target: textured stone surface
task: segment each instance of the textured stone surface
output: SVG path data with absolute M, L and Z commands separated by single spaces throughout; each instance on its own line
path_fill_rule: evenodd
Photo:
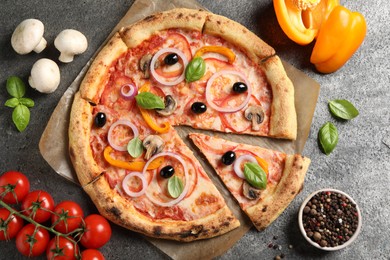
M 390 6 L 383 0 L 369 2 L 361 0 L 340 1 L 351 10 L 358 10 L 365 15 L 368 28 L 367 36 L 361 48 L 341 70 L 329 75 L 317 74 L 309 61 L 312 46 L 299 46 L 290 41 L 283 33 L 277 23 L 271 0 L 219 0 L 211 1 L 201 0 L 202 4 L 211 11 L 228 17 L 242 23 L 275 48 L 279 56 L 321 83 L 321 91 L 310 134 L 304 153 L 312 159 L 304 190 L 280 217 L 265 232 L 249 231 L 239 242 L 223 255 L 220 259 L 271 259 L 282 252 L 290 259 L 316 258 L 327 259 L 388 259 L 390 254 L 389 234 L 390 224 L 389 194 L 390 174 L 390 69 L 389 60 L 390 30 L 386 22 L 390 17 Z M 77 57 L 72 64 L 60 64 L 61 74 L 61 83 L 57 92 L 47 95 L 41 94 L 29 89 L 27 95 L 35 100 L 36 105 L 31 111 L 31 122 L 26 132 L 18 133 L 11 121 L 11 109 L 0 105 L 0 144 L 1 172 L 13 169 L 21 171 L 27 174 L 34 189 L 48 190 L 58 202 L 67 199 L 79 202 L 87 214 L 96 212 L 95 207 L 79 187 L 68 182 L 54 172 L 41 156 L 38 149 L 39 139 L 52 112 L 63 93 L 111 30 L 132 4 L 131 0 L 106 1 L 100 0 L 69 1 L 49 0 L 12 1 L 3 0 L 0 5 L 0 104 L 4 104 L 8 96 L 5 87 L 7 76 L 20 75 L 26 82 L 31 66 L 38 58 L 47 57 L 57 60 L 58 53 L 52 44 L 56 35 L 63 29 L 72 28 L 82 31 L 89 40 L 89 47 L 86 53 Z M 361 234 L 354 244 L 339 252 L 325 253 L 310 246 L 305 242 L 298 229 L 297 214 L 300 204 L 309 193 L 324 187 L 337 188 L 349 193 L 360 206 L 364 221 Z M 137 234 L 113 225 L 112 240 L 101 249 L 107 259 L 154 259 L 167 257 Z M 50 46 L 42 54 L 17 55 L 11 48 L 10 37 L 17 24 L 27 18 L 39 18 L 46 26 L 45 35 Z M 329 157 L 321 153 L 317 145 L 317 130 L 328 121 L 333 122 L 339 130 L 339 145 Z M 360 115 L 352 121 L 342 122 L 332 118 L 327 107 L 327 101 L 334 99 L 348 99 L 359 109 Z M 0 259 L 21 259 L 12 242 L 0 242 Z M 268 243 L 281 245 L 281 250 L 268 249 Z M 287 247 L 291 244 L 293 249 Z

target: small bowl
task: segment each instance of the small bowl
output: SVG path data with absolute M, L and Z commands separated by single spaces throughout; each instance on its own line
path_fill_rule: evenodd
M 360 232 L 362 223 L 362 219 L 361 215 L 360 210 L 356 202 L 347 194 L 339 190 L 328 188 L 324 189 L 318 190 L 309 195 L 303 202 L 301 206 L 299 211 L 298 218 L 299 227 L 301 231 L 302 234 L 309 243 L 315 247 L 326 251 L 336 251 L 344 248 L 354 242 L 354 241 L 358 236 Z M 354 204 L 356 205 L 356 208 L 358 216 L 358 222 L 357 227 L 354 233 L 350 238 L 350 239 L 343 244 L 336 246 L 332 247 L 326 246 L 324 247 L 315 242 L 309 237 L 307 235 L 305 230 L 303 226 L 303 212 L 304 208 L 306 205 L 315 194 L 326 191 L 324 192 L 329 191 L 329 192 L 338 193 L 345 196 L 348 199 Z

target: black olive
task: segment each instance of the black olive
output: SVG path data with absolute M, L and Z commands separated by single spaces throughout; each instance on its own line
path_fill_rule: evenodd
M 160 170 L 160 176 L 164 178 L 169 178 L 173 175 L 175 171 L 173 167 L 170 165 L 168 165 L 164 167 Z
M 106 117 L 105 113 L 101 112 L 98 112 L 95 117 L 94 122 L 95 126 L 98 127 L 103 127 L 105 125 L 106 121 Z
M 235 161 L 236 157 L 236 156 L 235 152 L 231 151 L 227 151 L 222 157 L 222 163 L 226 165 L 230 165 Z
M 206 112 L 207 108 L 207 107 L 204 103 L 200 102 L 194 102 L 191 106 L 191 110 L 196 114 L 201 114 L 205 112 Z
M 164 63 L 167 65 L 173 65 L 177 63 L 179 59 L 178 55 L 175 53 L 171 53 L 167 55 L 164 59 Z
M 243 93 L 247 91 L 248 89 L 247 85 L 245 83 L 241 82 L 237 82 L 233 84 L 233 91 L 237 93 Z

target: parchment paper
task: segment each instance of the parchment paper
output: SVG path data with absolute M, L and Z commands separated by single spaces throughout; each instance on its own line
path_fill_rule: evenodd
M 302 153 L 308 136 L 319 93 L 319 84 L 292 66 L 284 62 L 284 66 L 288 75 L 294 84 L 295 90 L 295 101 L 298 123 L 298 134 L 297 141 L 281 140 L 243 135 L 244 136 L 197 130 L 187 127 L 177 127 L 176 129 L 185 142 L 193 151 L 208 174 L 224 197 L 229 207 L 240 221 L 240 227 L 224 235 L 215 238 L 187 243 L 157 239 L 147 237 L 145 238 L 173 259 L 210 259 L 222 254 L 237 242 L 252 226 L 251 222 L 241 210 L 236 202 L 200 153 L 187 137 L 189 132 L 202 132 L 212 135 L 217 135 L 238 142 L 256 145 L 289 153 Z M 85 66 L 64 94 L 54 111 L 42 136 L 39 145 L 42 156 L 56 172 L 65 178 L 73 182 L 78 183 L 77 179 L 68 155 L 68 130 L 70 110 L 74 95 L 77 91 L 81 81 L 93 60 L 93 57 Z M 181 1 L 177 0 L 136 0 L 127 13 L 113 30 L 107 39 L 115 32 L 122 27 L 130 24 L 158 11 L 168 10 L 177 7 L 183 7 L 197 9 L 205 9 L 194 0 Z

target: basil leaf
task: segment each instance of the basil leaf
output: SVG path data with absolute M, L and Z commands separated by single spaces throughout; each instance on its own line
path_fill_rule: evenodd
M 320 129 L 318 135 L 319 142 L 321 146 L 322 151 L 327 155 L 328 155 L 333 151 L 336 146 L 338 142 L 338 132 L 336 126 L 329 122 L 326 122 Z
M 266 189 L 267 182 L 267 178 L 266 174 L 262 168 L 256 163 L 249 162 L 244 164 L 244 174 L 245 178 L 250 185 L 256 188 L 261 189 Z
M 168 181 L 168 191 L 169 195 L 173 198 L 178 198 L 183 191 L 184 187 L 182 180 L 178 177 L 176 176 L 172 176 Z
M 333 100 L 329 102 L 329 108 L 332 115 L 338 118 L 349 120 L 354 118 L 358 116 L 359 114 L 358 110 L 348 101 L 346 100 Z
M 20 98 L 24 96 L 26 91 L 26 89 L 25 85 L 22 80 L 18 77 L 14 76 L 10 76 L 7 80 L 6 84 L 7 92 L 12 96 L 16 98 Z
M 30 119 L 30 113 L 29 108 L 24 105 L 20 104 L 16 106 L 12 114 L 12 119 L 19 132 L 23 132 L 29 123 Z
M 18 105 L 20 104 L 19 99 L 14 97 L 14 98 L 9 99 L 5 102 L 5 106 L 12 108 L 14 108 Z
M 127 146 L 127 150 L 130 155 L 134 158 L 137 158 L 142 154 L 143 150 L 143 146 L 142 142 L 138 136 L 129 141 L 129 142 Z
M 192 82 L 198 80 L 204 76 L 206 68 L 206 64 L 202 57 L 196 57 L 190 61 L 185 70 L 185 77 L 187 82 Z
M 135 98 L 137 103 L 141 108 L 146 109 L 163 109 L 166 107 L 162 98 L 153 94 L 154 93 L 146 92 L 142 92 L 135 96 Z
M 33 100 L 29 98 L 21 98 L 20 97 L 19 102 L 22 104 L 30 108 L 33 107 L 34 107 L 35 104 Z

